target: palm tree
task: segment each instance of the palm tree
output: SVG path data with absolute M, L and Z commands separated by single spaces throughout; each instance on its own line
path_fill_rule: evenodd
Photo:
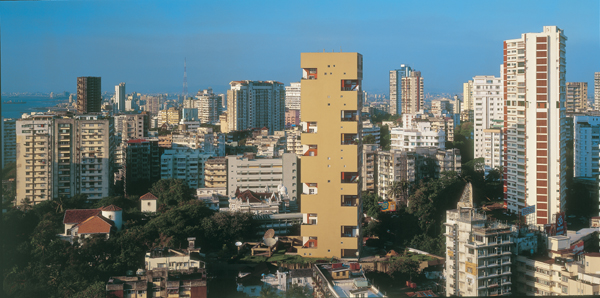
M 388 200 L 389 199 L 391 199 L 399 201 L 403 203 L 405 203 L 408 199 L 409 189 L 410 183 L 406 180 L 404 179 L 400 181 L 393 181 L 391 185 L 389 187 L 387 191 Z

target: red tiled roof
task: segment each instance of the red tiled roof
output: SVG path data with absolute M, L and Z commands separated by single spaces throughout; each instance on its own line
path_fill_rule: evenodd
M 123 209 L 115 205 L 111 204 L 111 205 L 104 207 L 100 208 L 100 210 L 105 211 L 119 211 Z
M 101 210 L 97 209 L 73 209 L 69 210 L 66 210 L 65 215 L 63 221 L 64 224 L 76 224 L 80 223 L 93 216 L 98 215 L 100 214 Z
M 113 222 L 100 215 L 96 215 L 98 216 L 93 216 L 89 218 L 83 222 L 78 225 L 78 233 L 81 234 L 106 233 L 110 233 L 111 228 L 114 224 Z
M 141 197 L 140 196 L 140 200 L 158 200 L 158 198 L 151 193 L 149 192 L 147 193 Z
M 133 140 L 128 140 L 127 143 L 141 143 L 146 141 L 146 139 L 131 139 Z
M 236 197 L 242 199 L 242 201 L 246 201 L 250 203 L 261 203 L 264 201 L 260 199 L 268 199 L 270 198 L 272 194 L 270 193 L 257 193 L 253 192 L 250 190 L 246 190 L 242 192 L 240 192 L 238 187 L 236 193 Z

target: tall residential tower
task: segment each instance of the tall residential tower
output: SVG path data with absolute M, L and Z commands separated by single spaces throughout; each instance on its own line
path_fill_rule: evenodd
M 97 113 L 101 112 L 101 103 L 102 99 L 101 92 L 101 77 L 77 77 L 77 109 L 78 113 Z
M 361 231 L 361 185 L 359 181 L 359 171 L 362 162 L 361 128 L 360 112 L 362 107 L 362 94 L 361 89 L 363 66 L 362 54 L 357 53 L 301 53 L 301 66 L 303 73 L 301 92 L 301 107 L 303 131 L 301 139 L 304 149 L 301 161 L 301 181 L 302 185 L 301 208 L 304 223 L 301 227 L 302 247 L 297 248 L 299 255 L 317 257 L 357 258 L 362 244 Z
M 524 33 L 519 39 L 505 40 L 504 45 L 504 62 L 503 69 L 504 93 L 504 176 L 505 202 L 510 212 L 518 212 L 520 208 L 527 206 L 535 206 L 535 213 L 528 216 L 528 223 L 541 225 L 552 223 L 555 214 L 564 211 L 566 188 L 565 94 L 566 85 L 565 76 L 566 72 L 565 47 L 567 39 L 563 31 L 555 26 L 544 26 L 542 33 Z
M 389 74 L 390 101 L 390 114 L 394 115 L 397 114 L 401 114 L 402 110 L 402 83 L 403 83 L 402 79 L 410 75 L 412 69 L 407 65 L 402 64 L 399 69 L 391 70 Z

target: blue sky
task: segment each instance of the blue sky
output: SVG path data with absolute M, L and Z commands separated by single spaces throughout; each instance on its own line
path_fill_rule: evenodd
M 360 52 L 364 57 L 364 88 L 371 93 L 388 93 L 388 71 L 404 63 L 423 73 L 426 92 L 462 93 L 462 83 L 476 75 L 499 75 L 499 66 L 502 62 L 502 44 L 504 40 L 516 38 L 527 32 L 541 32 L 543 25 L 555 25 L 564 30 L 567 37 L 567 81 L 588 81 L 590 93 L 593 89 L 593 73 L 600 70 L 600 0 L 563 1 L 266 1 L 156 1 L 0 2 L 2 92 L 47 92 L 76 91 L 76 76 L 102 76 L 102 90 L 112 91 L 119 82 L 127 82 L 127 92 L 182 92 L 183 61 L 186 57 L 189 94 L 210 86 L 219 92 L 224 92 L 232 80 L 277 80 L 287 84 L 300 78 L 300 52 L 331 51 Z

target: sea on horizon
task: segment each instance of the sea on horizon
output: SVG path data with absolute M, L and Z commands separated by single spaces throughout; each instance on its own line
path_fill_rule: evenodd
M 45 97 L 41 96 L 30 96 L 32 97 L 22 96 L 15 97 L 9 96 L 2 96 L 1 101 L 1 114 L 3 118 L 21 118 L 23 113 L 40 112 L 45 112 L 54 107 L 58 104 L 68 102 L 68 98 L 51 98 L 48 96 Z M 7 101 L 23 101 L 27 103 L 21 104 L 3 104 Z

